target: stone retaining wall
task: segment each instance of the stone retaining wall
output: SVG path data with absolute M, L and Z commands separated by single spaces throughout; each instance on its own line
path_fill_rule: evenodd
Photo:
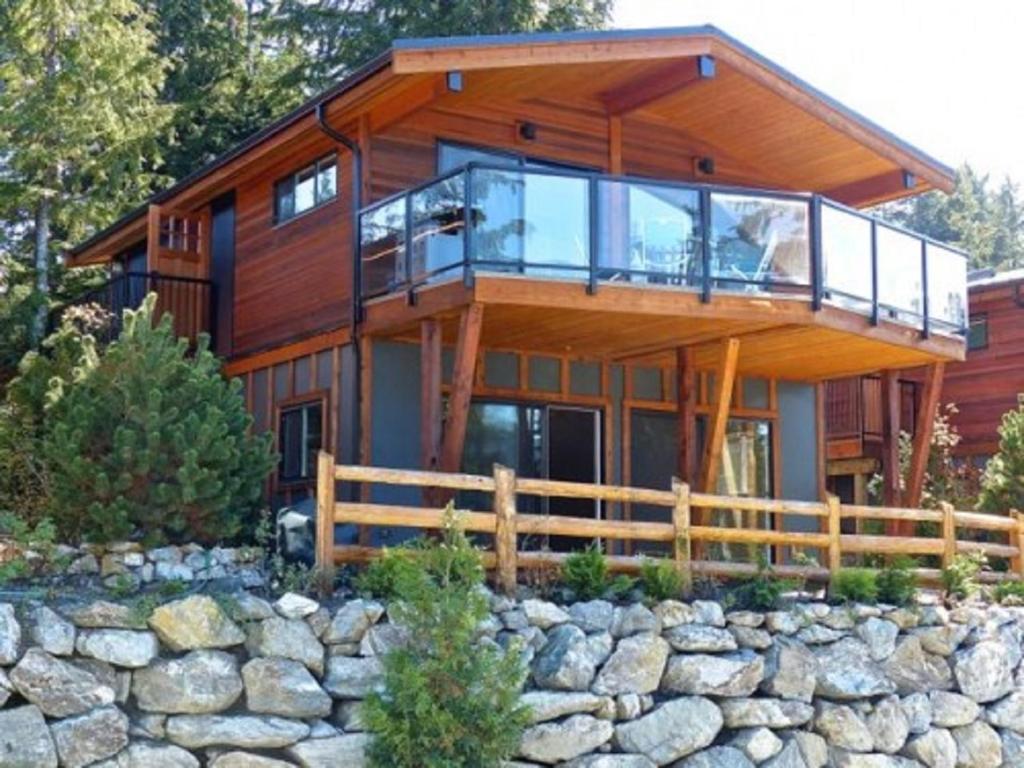
M 518 647 L 530 664 L 530 681 L 523 697 L 534 713 L 513 766 L 562 764 L 579 768 L 646 768 L 669 765 L 691 768 L 788 768 L 921 766 L 981 768 L 1024 765 L 1024 610 L 994 607 L 888 609 L 871 606 L 832 607 L 814 602 L 773 613 L 725 612 L 717 602 L 663 602 L 652 607 L 593 601 L 566 606 L 493 596 L 491 617 L 481 626 L 482 641 Z M 358 702 L 381 681 L 381 655 L 402 640 L 402 629 L 388 622 L 386 605 L 366 600 L 348 600 L 332 610 L 302 596 L 287 595 L 273 604 L 243 591 L 229 596 L 195 594 L 161 605 L 146 617 L 138 606 L 101 602 L 47 606 L 0 604 L 0 766 L 194 767 L 361 766 L 369 736 L 361 731 Z

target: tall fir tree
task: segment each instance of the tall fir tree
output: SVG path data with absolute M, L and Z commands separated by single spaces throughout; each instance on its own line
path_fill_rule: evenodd
M 154 52 L 148 17 L 133 0 L 0 0 L 0 146 L 5 151 L 0 169 L 0 219 L 6 232 L 30 246 L 36 304 L 31 330 L 32 341 L 37 344 L 44 334 L 52 267 L 61 249 L 143 199 L 157 181 L 152 171 L 158 144 L 169 110 L 157 101 L 163 77 L 163 63 Z

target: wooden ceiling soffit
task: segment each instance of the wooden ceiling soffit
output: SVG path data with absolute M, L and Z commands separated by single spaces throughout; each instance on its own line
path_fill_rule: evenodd
M 715 63 L 713 57 L 701 55 L 680 60 L 672 61 L 648 73 L 642 78 L 624 83 L 611 90 L 601 93 L 600 98 L 610 115 L 621 116 L 647 106 L 665 97 L 693 85 L 713 79 L 715 75 Z
M 824 196 L 844 204 L 856 207 L 864 207 L 925 190 L 919 187 L 917 178 L 902 170 L 898 169 L 823 191 Z

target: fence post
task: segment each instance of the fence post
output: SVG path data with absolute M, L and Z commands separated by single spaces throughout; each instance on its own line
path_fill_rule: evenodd
M 829 541 L 828 546 L 828 567 L 831 581 L 841 569 L 841 507 L 840 500 L 835 494 L 827 494 L 826 501 L 828 516 L 827 520 Z
M 334 564 L 334 529 L 336 496 L 335 463 L 333 455 L 321 450 L 318 455 L 317 490 L 316 533 L 315 549 L 316 553 L 316 565 L 318 569 L 332 568 Z
M 493 500 L 495 519 L 496 578 L 499 589 L 507 595 L 514 595 L 517 584 L 517 536 L 515 472 L 511 469 L 495 463 L 494 470 L 495 490 Z
M 1024 513 L 1013 509 L 1011 512 L 1017 523 L 1016 536 L 1015 544 L 1018 548 L 1019 552 L 1016 561 L 1018 575 L 1024 579 Z
M 951 566 L 957 554 L 956 526 L 953 506 L 946 502 L 940 502 L 940 507 L 943 515 L 942 522 L 943 551 L 942 560 L 942 567 L 947 568 Z
M 674 547 L 673 551 L 676 568 L 682 577 L 684 594 L 689 595 L 692 588 L 691 537 L 691 521 L 690 486 L 677 478 L 672 478 L 672 490 L 675 497 L 673 507 L 672 518 L 674 530 Z

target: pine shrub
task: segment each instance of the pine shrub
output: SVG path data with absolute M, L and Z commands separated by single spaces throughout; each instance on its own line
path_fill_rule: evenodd
M 984 510 L 997 513 L 1008 514 L 1010 510 L 1024 511 L 1024 394 L 1018 396 L 1018 408 L 1005 413 L 998 429 L 999 437 L 999 451 L 989 460 L 982 477 L 982 488 L 979 505 Z
M 644 594 L 649 600 L 658 601 L 678 598 L 682 595 L 684 583 L 683 576 L 672 561 L 664 558 L 654 559 L 645 558 L 641 563 L 639 584 Z
M 913 602 L 917 589 L 917 580 L 913 570 L 915 563 L 913 559 L 905 556 L 895 558 L 887 567 L 878 571 L 876 576 L 877 596 L 879 602 L 900 606 L 908 605 Z
M 375 737 L 369 749 L 370 764 L 383 768 L 487 768 L 497 766 L 514 753 L 530 714 L 518 701 L 525 674 L 520 655 L 513 644 L 506 653 L 478 637 L 477 629 L 488 613 L 488 599 L 482 587 L 484 576 L 480 552 L 467 540 L 450 504 L 440 540 L 426 540 L 392 572 L 395 601 L 390 615 L 408 631 L 408 642 L 384 656 L 384 691 L 369 695 L 362 707 L 363 720 Z
M 839 570 L 833 577 L 830 586 L 830 595 L 833 600 L 844 602 L 873 603 L 877 601 L 878 595 L 877 575 L 873 569 L 865 568 L 847 568 Z
M 48 384 L 41 452 L 49 471 L 52 515 L 65 540 L 105 541 L 139 537 L 149 544 L 191 540 L 210 543 L 237 536 L 247 522 L 254 526 L 262 496 L 262 483 L 274 464 L 269 435 L 253 436 L 238 382 L 223 379 L 219 361 L 208 348 L 208 338 L 202 336 L 191 356 L 185 339 L 175 339 L 169 314 L 154 322 L 155 295 L 149 295 L 137 311 L 125 311 L 122 335 L 99 356 L 88 342 L 70 376 L 52 378 Z
M 562 565 L 562 576 L 565 583 L 578 600 L 589 600 L 606 597 L 619 598 L 634 586 L 633 580 L 623 575 L 612 577 L 609 571 L 607 560 L 599 545 L 595 543 L 583 550 L 571 553 Z

